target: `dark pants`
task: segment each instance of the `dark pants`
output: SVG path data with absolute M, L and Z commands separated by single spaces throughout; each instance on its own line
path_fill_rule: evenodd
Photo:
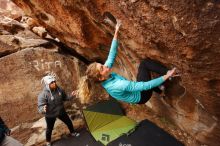
M 148 59 L 146 59 L 142 61 L 139 66 L 138 71 L 137 77 L 137 81 L 143 81 L 145 82 L 151 80 L 151 72 L 153 72 L 157 73 L 161 76 L 166 74 L 168 70 L 168 68 L 167 68 L 159 62 L 154 60 Z M 154 88 L 149 90 L 147 90 L 141 91 L 141 99 L 139 103 L 137 104 L 143 104 L 147 102 L 151 97 L 152 96 L 152 92 L 154 91 L 158 93 L 159 93 L 163 92 L 157 87 Z
M 51 117 L 53 118 L 49 117 L 45 117 L 47 125 L 46 134 L 46 141 L 49 142 L 51 141 L 51 136 L 54 125 L 56 120 L 56 117 Z M 70 132 L 71 133 L 75 132 L 74 131 L 74 130 L 72 122 L 66 112 L 63 113 L 57 117 L 58 118 L 62 121 L 67 125 Z

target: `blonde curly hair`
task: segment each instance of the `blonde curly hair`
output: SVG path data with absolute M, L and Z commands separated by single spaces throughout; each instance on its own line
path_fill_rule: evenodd
M 95 63 L 90 64 L 87 68 L 85 75 L 86 76 L 81 77 L 80 82 L 79 80 L 78 91 L 78 95 L 81 103 L 84 104 L 89 103 L 91 99 L 91 97 L 94 93 L 94 89 L 97 83 L 100 83 L 100 80 L 99 80 L 101 77 L 100 71 L 97 67 L 98 62 L 93 62 Z

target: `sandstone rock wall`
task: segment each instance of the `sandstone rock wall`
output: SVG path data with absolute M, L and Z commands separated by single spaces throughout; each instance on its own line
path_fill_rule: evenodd
M 23 0 L 13 0 L 16 4 L 24 10 L 26 14 L 36 19 L 40 24 L 44 26 L 51 35 L 58 38 L 62 42 L 86 58 L 91 61 L 98 60 L 105 61 L 108 52 L 114 29 L 112 26 L 116 18 L 121 19 L 123 25 L 119 35 L 120 41 L 119 54 L 116 60 L 116 68 L 118 72 L 131 79 L 135 79 L 139 60 L 148 57 L 159 60 L 170 67 L 175 65 L 182 74 L 182 83 L 185 87 L 187 92 L 183 97 L 177 97 L 166 101 L 166 103 L 162 103 L 155 98 L 150 101 L 155 111 L 168 116 L 175 121 L 177 125 L 192 135 L 202 143 L 210 145 L 218 145 L 220 136 L 219 122 L 220 114 L 218 106 L 220 105 L 220 79 L 219 68 L 220 44 L 219 40 L 220 34 L 220 2 L 217 0 L 205 0 L 201 1 L 195 0 L 181 0 L 177 1 L 163 0 L 99 0 L 48 0 L 43 2 L 40 0 L 33 0 L 29 1 Z
M 84 64 L 80 61 L 72 56 L 59 51 L 60 47 L 48 41 L 41 38 L 29 30 L 25 28 L 22 24 L 15 20 L 8 18 L 2 18 L 0 22 L 1 33 L 0 38 L 0 83 L 0 114 L 2 118 L 4 118 L 10 127 L 25 122 L 35 120 L 41 116 L 37 111 L 37 97 L 41 90 L 45 86 L 41 84 L 41 78 L 49 72 L 55 73 L 57 77 L 57 81 L 58 85 L 62 87 L 70 95 L 71 92 L 76 89 L 79 77 L 83 69 Z

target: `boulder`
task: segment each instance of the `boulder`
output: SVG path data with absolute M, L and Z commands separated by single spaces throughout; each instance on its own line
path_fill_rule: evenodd
M 182 76 L 182 83 L 187 92 L 181 97 L 174 98 L 161 102 L 157 98 L 153 98 L 151 102 L 153 110 L 172 119 L 178 126 L 201 142 L 208 145 L 215 145 L 219 143 L 220 133 L 219 123 L 220 113 L 219 109 L 220 101 L 220 69 L 219 65 L 220 47 L 219 39 L 220 25 L 220 5 L 219 1 L 209 1 L 187 0 L 174 1 L 166 0 L 152 0 L 148 1 L 140 0 L 132 0 L 128 1 L 124 0 L 119 1 L 115 0 L 108 1 L 88 0 L 83 1 L 59 0 L 49 0 L 42 2 L 39 0 L 25 1 L 27 0 L 13 0 L 16 4 L 24 10 L 27 15 L 38 21 L 52 36 L 57 38 L 75 51 L 91 61 L 99 60 L 103 63 L 107 56 L 114 31 L 113 27 L 116 19 L 121 19 L 123 25 L 119 34 L 120 44 L 119 51 L 115 67 L 118 72 L 130 79 L 135 79 L 138 64 L 141 59 L 148 57 L 158 60 L 170 67 L 177 67 Z
M 27 48 L 12 54 L 8 55 L 4 57 L 0 58 L 0 66 L 1 70 L 0 75 L 0 83 L 1 81 L 0 89 L 1 87 L 0 93 L 1 115 L 7 116 L 9 121 L 14 121 L 13 124 L 17 124 L 27 120 L 32 120 L 40 116 L 37 112 L 37 95 L 42 91 L 43 86 L 41 82 L 42 77 L 48 72 L 54 72 L 57 77 L 58 85 L 65 89 L 69 95 L 72 91 L 76 89 L 77 84 L 80 73 L 79 73 L 78 69 L 80 65 L 80 61 L 76 59 L 59 54 L 56 50 L 50 50 L 40 47 L 31 48 Z

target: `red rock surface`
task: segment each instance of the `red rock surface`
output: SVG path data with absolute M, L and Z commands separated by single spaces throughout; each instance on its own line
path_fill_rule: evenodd
M 219 58 L 220 54 L 220 1 L 216 0 L 206 0 L 202 1 L 194 0 L 183 0 L 177 1 L 163 0 L 105 0 L 107 1 L 99 0 L 74 0 L 48 0 L 43 2 L 39 0 L 25 1 L 27 0 L 13 0 L 16 4 L 24 10 L 26 14 L 36 19 L 42 25 L 43 25 L 52 36 L 56 37 L 68 46 L 86 58 L 91 61 L 98 60 L 105 61 L 108 52 L 114 29 L 111 25 L 103 20 L 109 16 L 109 19 L 116 18 L 121 19 L 123 24 L 119 37 L 120 41 L 119 54 L 116 60 L 116 68 L 119 73 L 131 79 L 135 79 L 139 60 L 146 57 L 150 57 L 158 60 L 169 66 L 176 66 L 182 75 L 182 83 L 186 89 L 186 94 L 182 98 L 178 97 L 167 100 L 167 104 L 161 103 L 154 97 L 151 101 L 154 110 L 161 114 L 172 119 L 178 126 L 201 142 L 208 145 L 218 145 L 220 137 L 220 128 L 219 124 L 220 112 L 219 108 L 220 102 L 220 66 L 220 62 Z

